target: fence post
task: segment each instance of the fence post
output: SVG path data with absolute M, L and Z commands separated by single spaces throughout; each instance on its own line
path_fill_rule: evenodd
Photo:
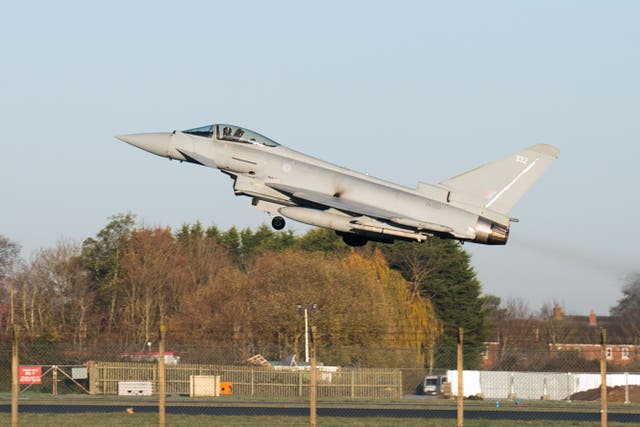
M 165 372 L 165 342 L 166 328 L 163 322 L 160 326 L 159 354 L 158 363 L 158 382 L 159 404 L 158 402 L 159 410 L 159 427 L 165 427 L 165 403 L 166 395 Z
M 89 394 L 94 396 L 97 392 L 97 376 L 96 361 L 88 361 L 86 364 L 88 373 L 89 385 Z
M 302 397 L 303 395 L 303 372 L 304 371 L 300 370 L 298 372 L 298 393 L 299 397 Z
M 53 365 L 52 368 L 52 394 L 53 396 L 57 396 L 58 392 L 57 393 L 58 377 L 58 369 L 57 365 Z
M 316 427 L 317 423 L 316 417 L 317 413 L 317 382 L 316 359 L 316 343 L 315 339 L 316 333 L 316 328 L 314 325 L 311 329 L 311 356 L 310 360 L 311 364 L 310 392 L 310 427 Z
M 434 346 L 432 343 L 428 348 L 428 375 L 432 375 L 433 373 L 433 367 L 435 362 L 434 353 Z
M 350 369 L 351 375 L 350 381 L 351 397 L 352 399 L 355 398 L 355 369 L 353 368 Z
M 255 370 L 252 366 L 251 371 L 251 395 L 252 397 L 255 393 L 255 373 L 254 374 Z
M 512 371 L 510 374 L 510 379 L 509 392 L 508 399 L 514 399 L 518 396 L 515 395 L 515 381 L 514 374 Z
M 463 396 L 464 392 L 463 377 L 463 328 L 459 327 L 458 330 L 457 359 L 458 384 L 457 403 L 457 427 L 463 427 L 464 423 Z
M 606 374 L 607 370 L 606 361 L 607 356 L 606 351 L 606 331 L 605 327 L 600 329 L 601 347 L 601 357 L 600 361 L 601 379 L 601 427 L 607 427 L 607 397 Z
M 20 329 L 19 325 L 13 324 L 12 361 L 12 389 L 11 412 L 11 427 L 18 427 L 18 405 L 19 383 L 19 355 L 18 351 L 19 345 L 19 337 Z
M 626 404 L 628 404 L 630 403 L 629 396 L 629 373 L 627 372 L 625 372 L 625 399 L 624 403 Z

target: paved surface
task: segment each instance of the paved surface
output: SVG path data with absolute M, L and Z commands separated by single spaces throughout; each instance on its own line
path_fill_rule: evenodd
M 170 414 L 259 416 L 307 416 L 309 412 L 308 408 L 297 404 L 290 405 L 280 403 L 279 406 L 266 406 L 260 403 L 222 406 L 212 405 L 196 405 L 173 403 L 166 407 L 166 412 Z M 339 407 L 324 407 L 318 408 L 318 416 L 356 418 L 379 417 L 410 418 L 431 418 L 456 419 L 456 409 L 425 409 L 395 408 L 390 406 L 383 408 Z M 537 410 L 533 411 L 501 409 L 491 410 L 480 410 L 466 409 L 464 415 L 466 419 L 473 419 L 537 421 L 541 420 L 556 421 L 587 421 L 596 422 L 600 420 L 600 414 L 596 412 L 550 411 Z M 147 402 L 114 404 L 96 404 L 90 403 L 74 404 L 70 402 L 25 403 L 21 401 L 19 411 L 23 413 L 76 413 L 91 412 L 98 413 L 123 412 L 128 407 L 134 406 L 136 412 L 156 412 L 158 407 Z M 640 424 L 640 413 L 609 413 L 609 421 L 635 423 Z M 0 404 L 0 412 L 10 412 L 10 404 Z

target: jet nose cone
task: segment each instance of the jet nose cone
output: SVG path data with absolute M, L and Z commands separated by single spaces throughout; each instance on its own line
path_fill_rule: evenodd
M 132 134 L 115 136 L 117 139 L 154 154 L 161 156 L 167 156 L 167 151 L 169 142 L 171 135 L 170 133 L 142 133 L 140 134 Z
M 137 144 L 133 141 L 136 139 L 137 134 L 132 134 L 128 135 L 120 135 L 116 136 L 116 138 L 124 142 L 128 143 L 132 145 L 136 145 Z

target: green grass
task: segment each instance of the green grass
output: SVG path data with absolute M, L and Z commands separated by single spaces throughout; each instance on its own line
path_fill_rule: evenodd
M 19 414 L 19 427 L 53 427 L 57 426 L 82 427 L 143 426 L 158 426 L 157 414 L 129 414 L 123 413 L 105 414 L 88 413 L 84 414 Z M 180 426 L 225 426 L 234 427 L 249 426 L 253 427 L 266 426 L 288 427 L 309 425 L 309 419 L 305 417 L 277 416 L 218 416 L 196 415 L 167 415 L 166 420 L 167 427 Z M 429 427 L 452 427 L 456 425 L 456 420 L 405 418 L 353 418 L 319 417 L 317 423 L 319 427 L 335 427 L 342 426 L 365 427 L 414 427 L 418 426 Z M 511 427 L 516 422 L 518 426 L 531 427 L 549 427 L 549 421 L 515 421 L 475 420 L 465 420 L 465 427 Z M 554 427 L 598 427 L 600 422 L 553 422 Z M 10 426 L 10 414 L 0 413 L 0 426 Z M 615 427 L 629 426 L 629 424 L 609 422 L 608 426 Z
M 230 398 L 200 399 L 173 397 L 167 400 L 168 406 L 175 405 L 198 406 L 204 405 L 221 406 L 254 406 L 256 415 L 244 416 L 184 415 L 166 414 L 166 426 L 225 426 L 242 427 L 275 426 L 280 427 L 309 426 L 309 417 L 260 415 L 260 408 L 279 407 L 307 407 L 308 403 L 302 400 L 251 402 L 245 399 Z M 131 414 L 121 413 L 37 414 L 25 412 L 19 415 L 19 426 L 75 426 L 79 427 L 126 426 L 158 426 L 158 413 L 142 411 Z M 455 419 L 429 418 L 428 411 L 425 418 L 366 418 L 318 417 L 318 427 L 340 426 L 441 427 L 456 426 Z M 51 397 L 23 396 L 20 405 L 53 406 L 95 404 L 146 407 L 158 405 L 156 398 L 137 398 L 134 405 L 132 399 L 115 396 L 67 396 Z M 318 404 L 322 408 L 365 408 L 390 409 L 455 410 L 455 401 L 440 399 L 428 399 L 423 401 L 401 400 L 391 402 L 345 401 L 323 401 Z M 599 413 L 599 402 L 524 401 L 517 407 L 512 401 L 504 400 L 501 408 L 506 411 L 519 411 L 523 420 L 535 416 L 535 411 Z M 483 420 L 465 419 L 465 427 L 510 427 L 514 425 L 521 427 L 540 427 L 552 425 L 562 427 L 576 426 L 597 427 L 599 422 L 557 421 Z M 472 411 L 496 411 L 495 402 L 488 401 L 465 401 L 465 409 Z M 638 413 L 640 405 L 609 404 L 609 413 Z M 10 426 L 10 413 L 0 412 L 0 426 Z M 628 423 L 608 423 L 610 427 L 632 426 Z M 0 403 L 9 404 L 0 395 Z
M 550 412 L 587 412 L 600 413 L 600 402 L 595 402 L 573 401 L 574 402 L 558 401 L 527 400 L 518 405 L 511 401 L 506 399 L 501 401 L 501 409 L 496 409 L 495 400 L 473 401 L 465 401 L 464 406 L 465 410 L 474 411 L 515 411 L 524 413 L 541 411 Z M 356 400 L 352 401 L 322 399 L 318 404 L 318 408 L 391 409 L 440 410 L 456 410 L 456 401 L 441 399 L 413 400 L 377 401 Z M 203 398 L 171 397 L 166 400 L 167 407 L 175 406 L 248 407 L 255 408 L 259 414 L 261 408 L 285 407 L 294 408 L 308 408 L 309 402 L 303 399 L 280 400 L 274 399 L 260 399 L 252 400 L 229 397 L 225 398 Z M 59 396 L 55 398 L 27 397 L 21 400 L 19 404 L 24 406 L 35 405 L 69 405 L 73 406 L 92 405 L 145 406 L 158 407 L 157 397 L 140 397 L 136 398 L 116 396 L 81 396 L 72 398 Z M 630 404 L 610 403 L 608 409 L 610 413 L 640 413 L 640 404 L 634 403 Z

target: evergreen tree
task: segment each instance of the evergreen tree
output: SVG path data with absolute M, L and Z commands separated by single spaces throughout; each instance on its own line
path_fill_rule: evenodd
M 349 248 L 337 234 L 333 230 L 322 228 L 312 228 L 303 235 L 297 238 L 295 243 L 296 247 L 309 252 L 318 251 L 334 253 L 340 253 L 345 251 Z
M 640 273 L 636 273 L 629 277 L 626 284 L 622 290 L 623 296 L 614 307 L 611 308 L 611 314 L 625 320 L 624 322 L 621 322 L 624 333 L 627 337 L 627 342 L 632 342 L 637 343 L 640 339 Z
M 236 227 L 234 226 L 226 231 L 220 234 L 220 243 L 227 248 L 234 259 L 234 260 L 239 266 L 241 263 L 241 240 L 240 235 Z
M 205 234 L 208 238 L 213 238 L 217 240 L 218 242 L 220 239 L 220 231 L 214 224 L 206 229 Z
M 487 331 L 486 315 L 481 294 L 481 286 L 470 263 L 470 257 L 457 242 L 433 237 L 421 244 L 398 241 L 391 245 L 380 245 L 391 268 L 399 270 L 411 286 L 411 290 L 431 302 L 443 328 L 443 334 L 436 350 L 436 367 L 442 368 L 455 366 L 455 353 L 459 326 L 464 328 L 465 356 L 465 367 L 478 367 Z
M 245 228 L 240 232 L 241 244 L 241 251 L 244 258 L 249 259 L 254 256 L 265 250 L 279 251 L 292 247 L 296 239 L 291 230 L 275 232 L 269 225 L 261 224 L 254 233 L 250 228 Z
M 83 243 L 80 257 L 81 263 L 89 274 L 90 290 L 96 293 L 96 303 L 98 308 L 96 312 L 102 315 L 100 330 L 110 333 L 115 331 L 119 306 L 117 285 L 122 276 L 122 262 L 123 246 L 131 236 L 135 223 L 135 215 L 131 213 L 117 214 L 111 217 L 109 223 L 93 238 L 87 238 Z

